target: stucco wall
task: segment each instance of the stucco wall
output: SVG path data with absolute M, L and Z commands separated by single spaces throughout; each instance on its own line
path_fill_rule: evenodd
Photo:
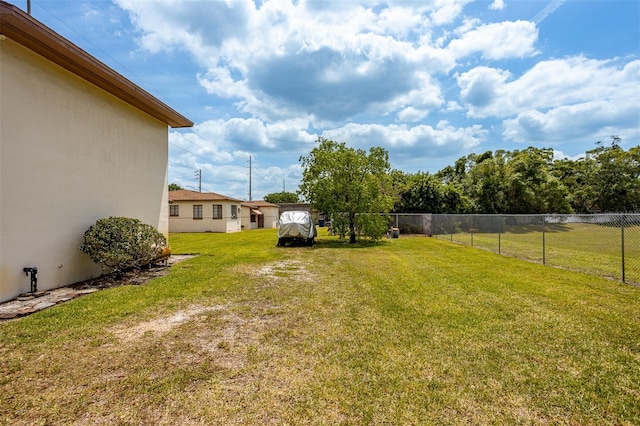
M 84 280 L 99 275 L 100 269 L 84 254 L 78 250 L 84 231 L 98 219 L 110 216 L 136 217 L 168 234 L 167 162 L 168 158 L 168 136 L 167 125 L 145 114 L 8 39 L 3 39 L 0 45 L 0 302 L 30 290 L 30 282 L 22 271 L 23 267 L 38 266 L 38 288 L 45 290 Z
M 171 204 L 179 206 L 179 216 L 169 216 L 169 232 L 216 232 L 220 233 L 237 232 L 241 232 L 241 217 L 245 209 L 241 207 L 240 203 L 234 203 L 226 201 L 175 201 Z M 193 219 L 193 205 L 203 205 L 203 219 Z M 221 204 L 223 217 L 220 219 L 213 219 L 213 204 Z M 236 219 L 231 218 L 231 205 L 236 205 L 238 209 L 238 214 Z
M 263 212 L 264 220 L 264 228 L 268 229 L 277 227 L 277 222 L 279 218 L 279 207 L 262 207 L 259 209 Z

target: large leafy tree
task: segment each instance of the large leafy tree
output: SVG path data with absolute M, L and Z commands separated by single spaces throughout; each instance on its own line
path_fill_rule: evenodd
M 432 175 L 428 173 L 419 172 L 415 174 L 407 174 L 395 170 L 392 174 L 394 185 L 397 189 L 399 193 L 399 197 L 394 208 L 395 212 L 416 213 L 428 212 L 431 213 L 465 213 L 469 208 L 469 202 L 458 185 L 452 182 L 443 183 L 441 178 L 436 175 Z
M 319 137 L 317 141 L 318 145 L 307 156 L 299 157 L 304 169 L 299 192 L 318 210 L 329 214 L 332 218 L 332 226 L 344 226 L 344 233 L 348 232 L 350 243 L 355 243 L 357 233 L 374 238 L 381 236 L 386 230 L 388 221 L 384 216 L 392 209 L 394 200 L 391 188 L 390 168 L 387 151 L 379 147 L 370 148 L 368 153 L 364 150 L 347 147 L 346 144 Z
M 611 211 L 620 212 L 640 210 L 640 147 L 633 147 L 628 152 L 620 147 L 621 138 L 613 135 L 610 147 L 599 143 L 597 148 L 587 152 L 586 160 L 590 165 L 586 183 L 591 187 L 592 203 L 592 209 L 604 212 Z
M 640 211 L 640 146 L 633 147 L 626 151 L 620 146 L 621 139 L 617 136 L 613 136 L 610 146 L 598 141 L 597 148 L 587 151 L 585 156 L 576 160 L 564 159 L 553 162 L 553 174 L 568 190 L 568 200 L 576 213 Z
M 528 149 L 508 153 L 507 171 L 508 181 L 506 185 L 506 213 L 571 213 L 572 209 L 569 203 L 567 188 L 552 174 L 553 154 L 553 149 L 529 147 Z
M 295 193 L 282 191 L 277 193 L 271 193 L 264 196 L 264 200 L 267 202 L 276 204 L 289 203 L 297 203 L 299 200 L 298 195 Z

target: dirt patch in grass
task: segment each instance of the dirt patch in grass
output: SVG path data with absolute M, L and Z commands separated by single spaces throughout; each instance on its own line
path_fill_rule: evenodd
M 313 274 L 309 271 L 304 263 L 298 260 L 289 259 L 265 265 L 249 270 L 244 269 L 243 272 L 261 279 L 265 283 L 276 282 L 284 280 L 292 280 L 296 282 L 309 282 L 315 279 L 314 278 Z
M 204 306 L 192 306 L 185 310 L 179 311 L 168 317 L 163 317 L 144 322 L 132 327 L 121 327 L 110 330 L 118 339 L 124 342 L 128 342 L 139 338 L 146 334 L 151 332 L 157 335 L 165 334 L 181 324 L 191 320 L 196 316 L 200 315 L 207 312 L 225 309 L 225 306 L 202 307 Z

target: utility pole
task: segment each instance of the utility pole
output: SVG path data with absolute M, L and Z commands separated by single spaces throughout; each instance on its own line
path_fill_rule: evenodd
M 29 0 L 27 0 L 27 12 L 30 16 L 31 14 L 31 1 Z
M 250 154 L 249 159 L 249 202 L 253 201 L 252 200 L 252 157 Z
M 195 175 L 198 180 L 199 184 L 198 185 L 199 191 L 201 194 L 202 190 L 202 184 L 201 186 L 202 180 L 202 171 L 203 170 L 199 169 L 195 171 Z

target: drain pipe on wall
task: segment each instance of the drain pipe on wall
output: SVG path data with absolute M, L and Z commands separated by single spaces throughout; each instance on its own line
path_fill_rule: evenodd
M 37 274 L 38 268 L 34 266 L 35 267 L 27 267 L 23 268 L 23 272 L 25 272 L 25 275 L 29 276 L 30 274 L 31 286 L 31 293 L 33 293 L 37 292 Z

